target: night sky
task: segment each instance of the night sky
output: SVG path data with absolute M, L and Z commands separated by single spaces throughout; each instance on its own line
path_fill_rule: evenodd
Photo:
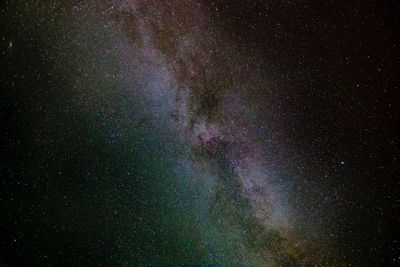
M 181 0 L 13 1 L 0 2 L 0 140 L 0 266 L 357 266 L 400 266 L 400 239 L 394 235 L 400 224 L 399 138 L 400 132 L 399 88 L 400 68 L 400 4 L 384 0 L 345 1 L 227 0 Z

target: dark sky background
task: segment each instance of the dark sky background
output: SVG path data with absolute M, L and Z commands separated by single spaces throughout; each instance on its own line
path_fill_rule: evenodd
M 306 148 L 309 163 L 318 165 L 320 169 L 333 173 L 337 184 L 341 185 L 346 199 L 337 208 L 344 210 L 346 215 L 336 218 L 336 226 L 339 230 L 339 239 L 346 244 L 346 255 L 354 260 L 355 266 L 383 266 L 400 263 L 393 259 L 400 253 L 398 240 L 393 232 L 394 226 L 399 224 L 399 179 L 398 144 L 399 126 L 399 26 L 399 5 L 389 1 L 323 1 L 319 3 L 307 1 L 222 1 L 217 5 L 222 14 L 221 23 L 240 39 L 246 47 L 273 65 L 271 69 L 276 75 L 276 83 L 281 91 L 282 105 L 281 111 L 288 120 L 282 120 L 291 145 Z M 344 166 L 337 165 L 344 160 Z
M 238 44 L 238 49 L 257 59 L 260 68 L 271 77 L 273 92 L 260 92 L 258 98 L 266 101 L 273 94 L 276 105 L 275 114 L 270 120 L 281 132 L 280 138 L 288 149 L 299 152 L 292 157 L 295 162 L 302 162 L 302 167 L 294 172 L 304 175 L 311 174 L 308 183 L 328 189 L 339 198 L 334 204 L 320 208 L 329 222 L 344 262 L 350 266 L 400 266 L 400 239 L 394 236 L 399 224 L 399 129 L 400 5 L 394 1 L 258 1 L 222 0 L 205 2 L 213 23 Z M 163 136 L 153 135 L 138 127 L 120 141 L 112 126 L 105 126 L 94 111 L 78 115 L 70 99 L 75 94 L 68 78 L 56 71 L 51 60 L 42 57 L 48 46 L 36 32 L 57 31 L 59 25 L 25 27 L 21 18 L 30 14 L 15 12 L 18 0 L 1 2 L 0 18 L 0 138 L 1 142 L 0 179 L 0 266 L 126 266 L 128 262 L 120 260 L 140 249 L 140 258 L 168 258 L 181 257 L 191 260 L 190 251 L 197 251 L 195 246 L 176 254 L 181 245 L 167 242 L 179 234 L 182 225 L 177 222 L 167 226 L 157 220 L 159 210 L 172 210 L 165 220 L 179 216 L 175 206 L 171 207 L 156 200 L 159 194 L 176 187 L 161 177 L 172 175 L 170 163 L 162 163 L 157 157 L 164 159 L 177 157 L 180 152 L 168 147 Z M 139 241 L 121 237 L 132 224 L 139 233 Z M 133 140 L 143 140 L 134 153 L 124 144 Z M 122 120 L 126 115 L 124 102 L 113 116 Z M 56 8 L 47 12 L 69 17 Z M 138 182 L 142 177 L 151 177 L 149 184 Z M 308 209 L 319 209 L 319 203 L 311 202 Z M 136 177 L 125 177 L 128 172 L 136 172 Z M 196 241 L 198 237 L 194 234 L 188 239 Z M 325 174 L 330 176 L 324 181 L 319 180 Z M 151 156 L 141 157 L 145 150 Z M 142 264 L 132 266 L 148 266 L 144 259 Z M 270 117 L 267 112 L 259 116 Z M 167 236 L 162 231 L 169 228 Z
M 221 23 L 232 31 L 247 46 L 273 65 L 272 71 L 276 73 L 276 82 L 281 87 L 282 113 L 289 118 L 284 126 L 294 147 L 306 147 L 310 163 L 319 165 L 321 169 L 328 170 L 334 174 L 336 182 L 342 185 L 347 199 L 340 205 L 347 215 L 336 220 L 340 240 L 346 244 L 348 257 L 355 259 L 356 266 L 383 266 L 390 265 L 391 258 L 399 254 L 399 241 L 395 238 L 392 226 L 400 223 L 397 213 L 399 206 L 398 156 L 399 112 L 399 42 L 399 5 L 388 1 L 349 1 L 345 3 L 336 1 L 324 1 L 318 3 L 307 1 L 238 1 L 222 1 L 217 5 L 222 14 Z M 344 166 L 338 166 L 337 161 L 345 161 Z

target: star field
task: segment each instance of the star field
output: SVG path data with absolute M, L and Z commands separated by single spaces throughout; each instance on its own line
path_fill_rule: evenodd
M 7 1 L 1 4 L 0 37 L 1 67 L 1 134 L 2 146 L 0 198 L 0 266 L 387 266 L 399 264 L 399 241 L 393 234 L 398 218 L 398 140 L 396 127 L 399 121 L 397 72 L 398 66 L 398 5 L 386 1 L 312 3 L 308 1 L 123 1 Z

